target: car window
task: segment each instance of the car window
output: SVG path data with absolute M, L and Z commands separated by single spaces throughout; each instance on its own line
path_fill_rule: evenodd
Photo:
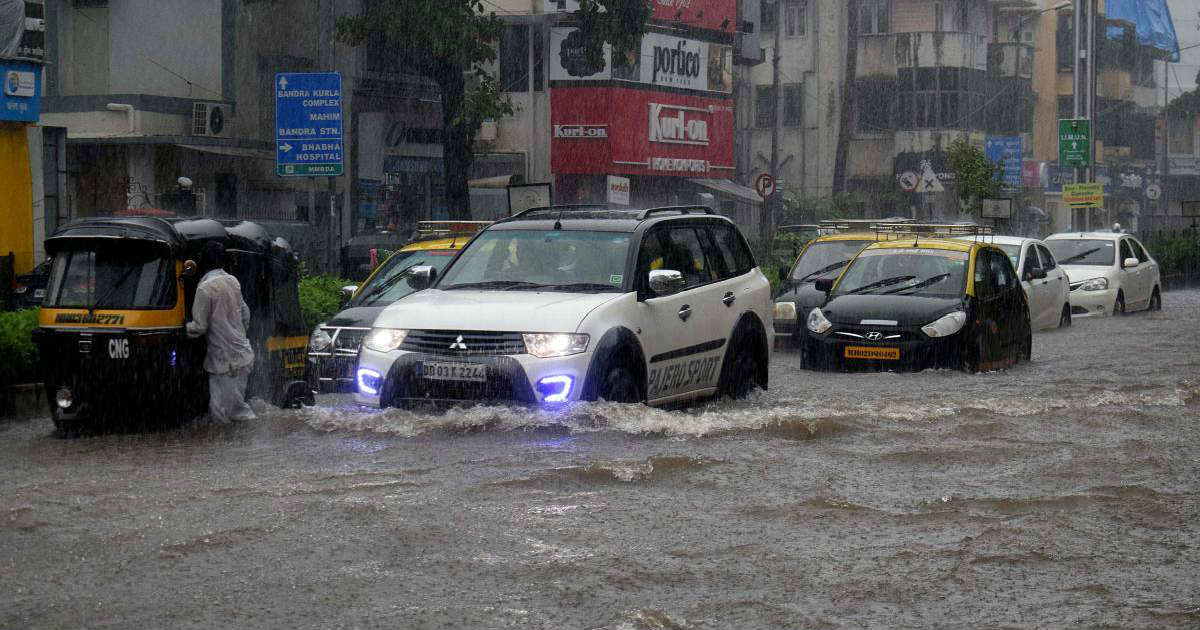
M 1057 267 L 1057 263 L 1053 255 L 1048 248 L 1040 245 L 1035 245 L 1039 253 L 1043 268 L 1048 271 L 1055 269 Z
M 1038 269 L 1042 268 L 1040 260 L 1037 254 L 1037 250 L 1035 246 L 1031 245 L 1025 251 L 1023 271 L 1026 274 Z
M 1129 239 L 1121 239 L 1120 244 L 1120 263 L 1123 264 L 1123 261 L 1128 258 L 1137 258 L 1135 257 L 1131 248 Z
M 1128 240 L 1135 256 L 1140 262 L 1144 263 L 1149 261 L 1149 256 L 1141 245 L 1136 239 L 1130 238 Z
M 1005 292 L 1017 286 L 1019 282 L 1014 270 L 1007 257 L 991 251 L 992 266 L 996 275 L 996 287 L 999 292 Z
M 752 259 L 745 245 L 733 226 L 724 224 L 714 224 L 707 227 L 715 244 L 714 257 L 718 258 L 723 268 L 717 271 L 721 274 L 722 279 L 741 275 L 750 271 L 753 267 Z
M 717 277 L 712 265 L 707 263 L 703 246 L 696 228 L 689 226 L 687 227 L 672 227 L 665 231 L 663 241 L 663 268 L 679 271 L 683 275 L 685 289 L 695 287 L 715 281 Z

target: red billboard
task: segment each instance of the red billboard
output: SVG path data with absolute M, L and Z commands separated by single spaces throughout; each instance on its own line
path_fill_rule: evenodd
M 551 134 L 552 170 L 557 174 L 603 175 L 608 174 L 727 178 L 733 175 L 733 100 L 614 87 L 554 88 L 551 93 Z
M 736 18 L 736 0 L 652 0 L 654 7 L 653 20 L 669 22 L 682 27 L 709 30 L 722 30 L 721 24 L 725 24 L 724 32 L 734 33 Z

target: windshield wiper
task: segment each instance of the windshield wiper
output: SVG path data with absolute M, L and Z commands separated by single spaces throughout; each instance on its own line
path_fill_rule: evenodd
M 606 291 L 619 290 L 620 287 L 614 285 L 601 283 L 588 283 L 551 284 L 538 284 L 532 283 L 509 287 L 504 290 L 546 290 L 555 291 L 578 292 Z
M 790 281 L 798 284 L 806 281 L 815 276 L 829 272 L 847 265 L 850 261 L 848 259 L 833 263 L 810 273 L 798 279 Z
M 914 290 L 926 287 L 946 279 L 950 277 L 951 273 L 943 273 L 931 277 L 914 284 L 884 293 L 885 295 L 896 294 L 906 291 Z
M 389 278 L 356 301 L 359 304 L 366 304 L 367 300 L 380 294 L 389 289 L 401 280 L 409 275 L 413 267 L 409 267 L 394 276 Z
M 518 287 L 535 287 L 542 286 L 537 283 L 518 281 L 512 281 L 496 280 L 468 283 L 461 283 L 439 288 L 443 290 L 472 289 L 498 289 L 505 290 Z
M 133 272 L 139 270 L 142 266 L 134 265 L 129 267 L 119 279 L 102 295 L 88 308 L 89 312 L 93 312 L 122 285 L 131 276 Z
M 1065 264 L 1069 264 L 1073 261 L 1081 259 L 1103 249 L 1100 247 L 1095 247 L 1097 248 L 1090 249 L 1078 254 L 1057 261 L 1059 265 Z
M 906 275 L 904 276 L 896 276 L 887 278 L 858 287 L 845 293 L 846 294 L 858 294 L 874 288 L 891 285 L 916 278 L 912 275 Z

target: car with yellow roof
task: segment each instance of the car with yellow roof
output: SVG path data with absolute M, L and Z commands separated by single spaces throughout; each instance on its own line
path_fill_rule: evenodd
M 418 239 L 400 248 L 375 268 L 361 285 L 344 287 L 343 292 L 349 298 L 342 310 L 313 330 L 310 337 L 307 356 L 310 365 L 309 380 L 311 388 L 318 393 L 350 392 L 354 390 L 354 372 L 361 343 L 377 317 L 386 307 L 416 291 L 407 281 L 414 267 L 427 266 L 441 272 L 478 231 L 491 223 L 486 221 L 423 221 L 418 223 Z
M 881 225 L 876 229 L 892 238 L 867 245 L 846 265 L 837 278 L 821 278 L 813 286 L 828 297 L 823 306 L 811 310 L 805 320 L 806 334 L 803 361 L 806 367 L 819 368 L 923 369 L 929 367 L 947 367 L 974 372 L 1000 369 L 1031 358 L 1032 334 L 1025 292 L 1009 257 L 1002 249 L 985 241 L 991 230 L 971 225 Z M 954 240 L 953 236 L 976 236 L 974 241 Z

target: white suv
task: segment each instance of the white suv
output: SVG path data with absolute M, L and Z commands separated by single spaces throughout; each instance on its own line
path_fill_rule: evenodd
M 425 289 L 384 309 L 359 351 L 356 402 L 373 406 L 396 406 L 414 402 L 510 402 L 536 404 L 598 399 L 661 405 L 717 395 L 743 396 L 755 386 L 765 388 L 773 339 L 773 307 L 768 279 L 758 269 L 743 237 L 733 223 L 705 208 L 679 207 L 629 210 L 577 207 L 532 209 L 488 227 L 468 244 L 438 278 L 430 268 L 414 268 L 410 282 Z
M 1089 233 L 1062 233 L 1049 236 L 1044 242 L 1068 276 L 1070 283 L 1070 302 L 1073 315 L 1120 315 L 1129 310 L 1157 310 L 1161 308 L 1161 288 L 1159 266 L 1135 237 L 1117 232 L 1093 232 Z

